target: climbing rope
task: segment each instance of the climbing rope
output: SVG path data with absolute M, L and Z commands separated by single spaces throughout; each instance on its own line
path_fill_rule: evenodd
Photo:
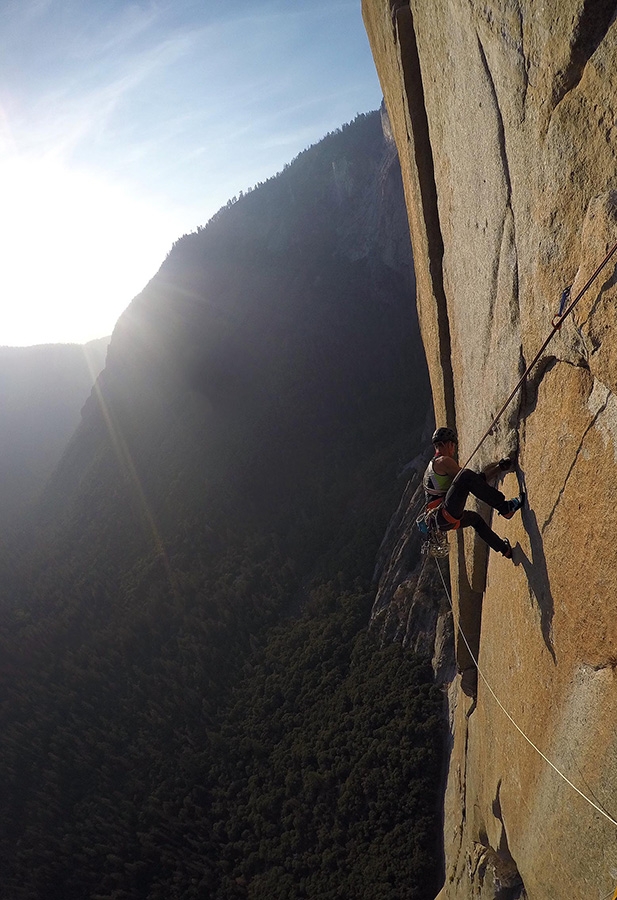
M 617 821 L 584 793 L 545 755 L 520 727 L 498 698 L 490 684 L 480 668 L 477 660 L 471 648 L 459 620 L 458 629 L 476 668 L 491 695 L 511 723 L 524 739 L 555 772 L 579 795 L 590 805 L 613 825 L 617 828 Z M 441 569 L 438 559 L 434 559 L 447 597 L 454 615 L 452 600 Z
M 472 459 L 492 432 L 506 410 L 523 385 L 555 335 L 616 252 L 617 252 L 617 241 L 611 248 L 580 291 L 564 310 L 562 306 L 552 322 L 552 328 L 546 339 L 493 419 L 489 427 L 483 435 L 462 467 L 467 468 Z M 478 673 L 492 697 L 512 725 L 532 748 L 564 782 L 597 812 L 617 828 L 617 820 L 582 791 L 550 760 L 521 728 L 499 699 L 480 667 L 459 621 L 458 630 L 465 644 Z M 434 562 L 438 570 L 442 584 L 450 606 L 454 615 L 452 600 L 437 557 Z M 617 900 L 617 888 L 607 894 L 605 899 Z M 564 293 L 562 300 L 566 303 L 570 296 Z
M 601 900 L 617 900 L 617 888 L 609 890 L 609 893 L 602 897 Z
M 566 308 L 562 315 L 556 317 L 553 321 L 553 328 L 544 342 L 501 408 L 495 416 L 489 427 L 476 446 L 463 467 L 466 468 L 471 460 L 491 433 L 505 411 L 521 388 L 546 349 L 551 340 L 571 313 L 617 250 L 617 242 L 616 242 L 581 290 Z

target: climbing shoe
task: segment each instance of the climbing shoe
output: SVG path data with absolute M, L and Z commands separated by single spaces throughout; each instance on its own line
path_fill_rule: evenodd
M 523 505 L 524 495 L 507 501 L 503 509 L 499 514 L 506 519 L 511 519 L 514 515 Z
M 508 539 L 503 539 L 503 548 L 501 552 L 504 557 L 508 559 L 512 559 L 513 555 L 513 549 Z

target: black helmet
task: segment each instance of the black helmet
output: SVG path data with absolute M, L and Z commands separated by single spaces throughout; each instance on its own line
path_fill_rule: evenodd
M 447 427 L 438 427 L 432 435 L 432 444 L 441 443 L 446 443 L 451 441 L 455 443 L 458 443 L 457 435 L 454 429 Z

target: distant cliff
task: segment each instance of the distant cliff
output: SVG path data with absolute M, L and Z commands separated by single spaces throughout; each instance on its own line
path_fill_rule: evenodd
M 80 422 L 80 413 L 104 364 L 109 338 L 101 338 L 83 346 L 63 344 L 24 347 L 0 347 L 0 504 L 0 524 L 14 525 L 17 520 L 21 520 L 45 484 Z
M 450 694 L 453 742 L 445 801 L 446 880 L 440 900 L 610 898 L 617 885 L 616 826 L 600 811 L 617 818 L 617 621 L 614 610 L 617 553 L 611 529 L 615 511 L 617 452 L 616 268 L 613 260 L 551 343 L 525 385 L 472 462 L 477 468 L 509 451 L 518 451 L 517 473 L 506 476 L 502 488 L 511 497 L 525 486 L 529 500 L 521 518 L 494 526 L 515 545 L 514 562 L 490 555 L 467 533 L 451 538 L 451 579 L 455 613 L 481 669 L 476 706 L 454 680 Z M 496 2 L 363 0 L 363 13 L 401 161 L 415 261 L 418 307 L 438 422 L 457 425 L 462 461 L 467 458 L 549 332 L 563 289 L 571 285 L 573 298 L 617 239 L 617 27 L 614 2 Z M 474 664 L 459 631 L 456 652 L 460 671 Z

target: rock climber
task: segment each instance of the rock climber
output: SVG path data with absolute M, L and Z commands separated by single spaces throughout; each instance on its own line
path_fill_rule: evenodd
M 477 512 L 464 509 L 470 493 L 493 508 L 505 519 L 511 519 L 523 504 L 523 496 L 509 500 L 499 491 L 488 483 L 501 471 L 508 471 L 512 466 L 512 459 L 505 458 L 489 466 L 480 474 L 459 466 L 456 460 L 458 440 L 455 430 L 447 427 L 440 427 L 433 433 L 432 440 L 435 452 L 425 471 L 423 482 L 428 510 L 435 510 L 436 524 L 439 531 L 447 531 L 461 527 L 473 527 L 481 538 L 493 549 L 507 558 L 512 559 L 512 548 L 508 539 L 502 539 L 491 529 Z

